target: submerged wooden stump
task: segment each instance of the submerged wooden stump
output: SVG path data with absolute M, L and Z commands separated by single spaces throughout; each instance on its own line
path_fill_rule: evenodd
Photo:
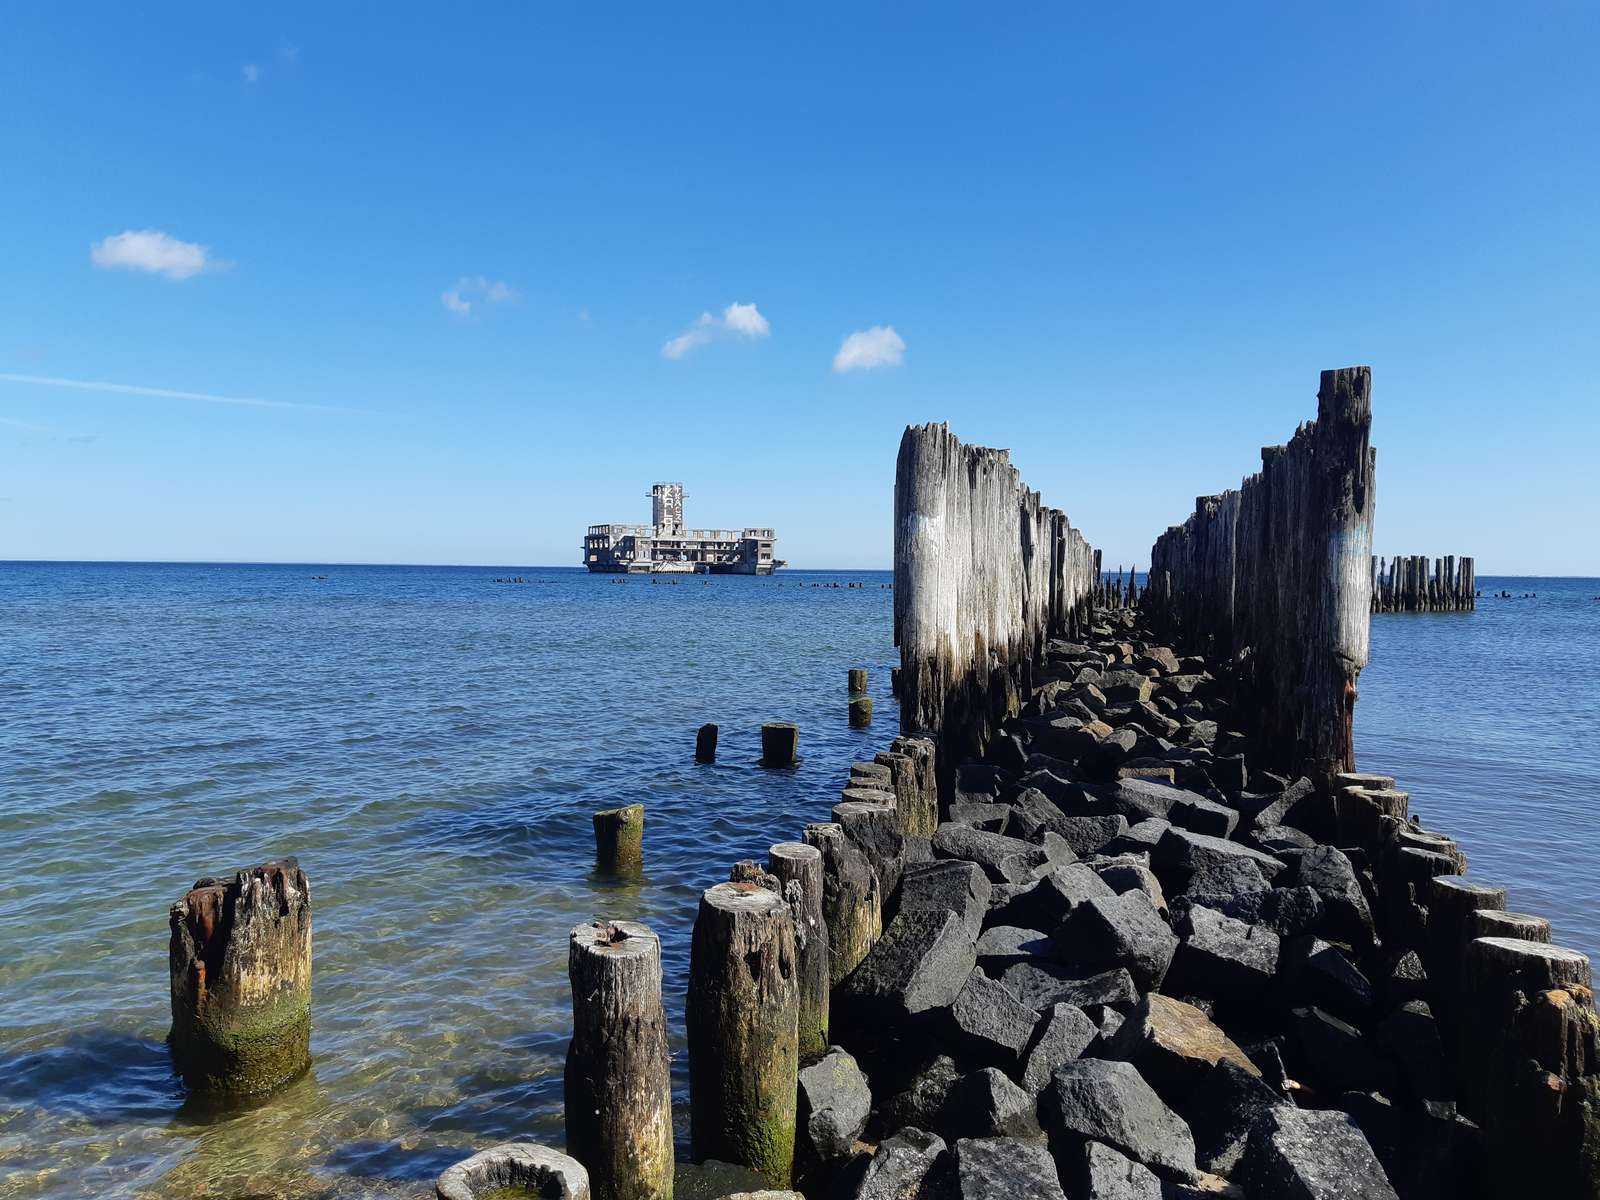
M 671 1200 L 674 1166 L 670 1069 L 665 1016 L 661 995 L 661 956 L 659 938 L 641 923 L 591 921 L 574 927 L 569 937 L 569 970 L 573 1008 L 573 1035 L 566 1060 L 565 1095 L 567 1149 L 587 1170 L 596 1200 Z
M 517 1189 L 530 1196 L 550 1197 L 554 1200 L 590 1200 L 591 1192 L 589 1177 L 583 1166 L 572 1157 L 533 1143 L 504 1143 L 473 1155 L 449 1168 L 437 1179 L 435 1193 L 438 1200 L 485 1200 Z
M 636 803 L 614 809 L 598 811 L 593 816 L 597 864 L 601 870 L 616 873 L 636 872 L 642 865 L 642 836 L 645 818 L 645 810 L 642 804 Z
M 192 1091 L 217 1095 L 255 1095 L 268 1092 L 302 1073 L 310 1065 L 311 909 L 307 879 L 293 857 L 237 872 L 230 882 L 204 877 L 170 910 L 169 966 L 173 1023 L 169 1041 L 179 1073 Z
M 697 732 L 696 738 L 695 761 L 702 763 L 714 763 L 716 758 L 719 730 L 719 726 L 714 723 L 708 723 L 701 726 Z
M 781 1188 L 789 1183 L 793 1165 L 797 1097 L 799 993 L 795 927 L 788 904 L 779 895 L 753 883 L 723 883 L 703 892 L 692 936 L 690 978 L 686 1005 L 691 1101 L 691 1151 L 696 1160 L 712 1158 L 756 1169 Z
M 798 759 L 797 748 L 799 727 L 791 723 L 768 723 L 761 726 L 762 765 L 769 767 L 789 767 L 795 765 Z
M 768 870 L 785 886 L 785 898 L 794 901 L 788 894 L 788 884 L 795 884 L 799 892 L 796 920 L 799 986 L 798 1049 L 803 1061 L 825 1053 L 829 1043 L 830 948 L 823 904 L 823 861 L 821 852 L 813 846 L 798 842 L 781 842 L 769 847 Z
M 865 728 L 871 724 L 873 716 L 873 701 L 869 696 L 859 695 L 852 697 L 848 703 L 848 723 L 851 728 Z

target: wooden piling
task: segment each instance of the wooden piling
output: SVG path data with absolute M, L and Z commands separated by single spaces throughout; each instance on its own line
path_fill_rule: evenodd
M 860 694 L 868 691 L 869 677 L 867 669 L 861 668 L 850 668 L 847 674 L 847 681 L 848 691 L 852 694 Z
M 798 1051 L 803 1062 L 824 1054 L 829 1043 L 830 946 L 824 906 L 823 857 L 816 847 L 800 842 L 781 842 L 769 847 L 768 871 L 784 884 L 785 897 L 795 909 L 799 988 Z M 790 883 L 799 891 L 798 901 L 788 894 Z
M 594 920 L 574 927 L 569 938 L 569 969 L 573 1006 L 573 1035 L 566 1060 L 565 1083 L 567 1151 L 587 1168 L 595 1200 L 672 1200 L 674 1167 L 670 1066 L 666 1022 L 661 993 L 661 951 L 658 937 L 645 925 L 632 921 L 605 922 Z
M 877 876 L 866 856 L 846 839 L 841 825 L 832 822 L 808 824 L 804 831 L 805 842 L 820 851 L 823 868 L 823 913 L 828 932 L 830 988 L 836 985 L 856 967 L 876 943 L 882 932 L 882 898 Z
M 716 759 L 719 731 L 719 726 L 714 723 L 708 723 L 703 725 L 698 729 L 696 737 L 695 761 L 705 764 L 714 763 Z
M 789 1185 L 793 1164 L 797 1093 L 799 994 L 795 928 L 789 907 L 779 895 L 754 883 L 723 883 L 703 892 L 692 936 L 690 976 L 686 1010 L 689 1056 L 692 1154 L 697 1161 L 713 1158 L 758 1170 L 779 1188 Z
M 781 768 L 795 766 L 798 760 L 797 747 L 799 727 L 791 723 L 768 723 L 761 726 L 762 766 Z
M 645 819 L 645 808 L 640 802 L 622 807 L 599 811 L 593 814 L 597 866 L 604 872 L 624 874 L 638 871 L 642 865 L 642 836 Z
M 870 696 L 857 695 L 851 697 L 848 703 L 848 723 L 851 728 L 864 728 L 871 725 L 873 714 L 873 702 Z
M 296 859 L 289 857 L 237 872 L 230 881 L 204 877 L 170 910 L 169 972 L 173 1023 L 169 1041 L 178 1071 L 191 1091 L 218 1096 L 263 1095 L 297 1076 L 309 1066 L 312 947 L 309 885 Z

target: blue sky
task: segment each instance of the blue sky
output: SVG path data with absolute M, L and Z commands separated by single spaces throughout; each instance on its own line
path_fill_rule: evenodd
M 946 419 L 964 440 L 1010 447 L 1025 476 L 1115 561 L 1145 563 L 1152 539 L 1313 415 L 1319 368 L 1373 365 L 1381 552 L 1476 554 L 1480 572 L 1600 573 L 1597 217 L 1600 9 L 1574 5 L 781 6 L 284 5 L 12 6 L 0 50 L 0 557 L 572 564 L 586 523 L 644 518 L 651 480 L 683 479 L 690 524 L 774 524 L 794 566 L 887 566 L 894 454 L 905 423 Z M 39 380 L 106 383 L 154 391 L 86 390 Z

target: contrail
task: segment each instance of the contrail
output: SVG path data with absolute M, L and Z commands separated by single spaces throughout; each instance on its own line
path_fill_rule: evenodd
M 330 406 L 253 398 L 232 397 L 214 394 L 106 382 L 77 380 L 6 373 L 0 373 L 0 381 L 16 383 L 159 398 L 186 400 L 235 406 L 325 412 L 355 412 L 359 410 Z

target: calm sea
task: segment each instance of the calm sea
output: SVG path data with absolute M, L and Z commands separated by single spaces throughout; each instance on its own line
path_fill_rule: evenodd
M 567 929 L 592 915 L 639 916 L 662 933 L 680 1092 L 684 1084 L 681 1008 L 695 900 L 728 866 L 826 815 L 850 761 L 880 748 L 894 732 L 889 575 L 808 573 L 656 583 L 548 569 L 156 565 L 0 565 L 0 1196 L 416 1195 L 448 1163 L 510 1136 L 560 1141 L 561 1068 L 571 1011 L 565 973 Z M 1483 590 L 1538 591 L 1537 599 L 1485 600 L 1475 615 L 1377 618 L 1357 721 L 1362 767 L 1395 772 L 1427 822 L 1461 838 L 1477 876 L 1511 886 L 1513 906 L 1550 915 L 1567 945 L 1600 950 L 1592 903 L 1600 877 L 1587 811 L 1599 791 L 1600 581 L 1482 579 Z M 298 854 L 312 882 L 316 927 L 313 1071 L 264 1105 L 220 1121 L 186 1113 L 167 1060 L 166 909 L 197 876 L 287 853 Z M 637 800 L 648 805 L 645 878 L 625 885 L 593 876 L 590 811 Z M 797 719 L 805 761 L 792 772 L 757 767 L 760 722 Z M 868 666 L 879 720 L 868 732 L 846 727 L 844 676 L 851 666 Z M 719 764 L 692 763 L 693 730 L 707 720 L 723 725 Z

